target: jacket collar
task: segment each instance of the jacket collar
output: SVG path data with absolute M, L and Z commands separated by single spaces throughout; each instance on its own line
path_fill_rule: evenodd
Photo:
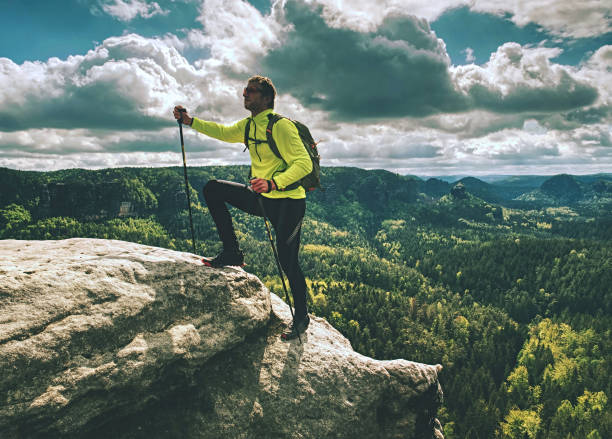
M 274 110 L 272 109 L 266 109 L 256 115 L 256 116 L 252 117 L 256 124 L 267 124 L 268 119 L 268 115 L 274 112 Z

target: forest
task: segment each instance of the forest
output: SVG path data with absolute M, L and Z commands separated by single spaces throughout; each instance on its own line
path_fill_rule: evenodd
M 310 312 L 325 318 L 347 337 L 356 351 L 378 359 L 400 358 L 444 366 L 440 377 L 446 399 L 439 414 L 446 438 L 577 439 L 605 439 L 612 435 L 612 174 L 497 177 L 485 181 L 471 176 L 454 181 L 404 176 L 385 171 L 338 167 L 322 169 L 322 189 L 309 194 L 302 234 L 301 266 L 307 278 Z M 116 168 L 92 171 L 76 169 L 48 172 L 29 172 L 0 168 L 0 239 L 40 240 L 85 237 L 123 240 L 183 251 L 192 251 L 182 167 L 169 168 Z M 216 231 L 201 194 L 201 187 L 211 178 L 246 182 L 247 166 L 189 167 L 189 177 L 197 253 L 211 256 L 221 250 Z M 284 297 L 261 219 L 233 210 L 234 223 L 248 265 L 244 269 L 258 276 L 275 294 Z

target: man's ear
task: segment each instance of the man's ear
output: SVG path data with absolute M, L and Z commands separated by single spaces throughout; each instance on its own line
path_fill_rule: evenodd
M 268 95 L 264 96 L 263 96 L 266 107 L 269 108 L 271 103 L 272 103 L 272 96 Z

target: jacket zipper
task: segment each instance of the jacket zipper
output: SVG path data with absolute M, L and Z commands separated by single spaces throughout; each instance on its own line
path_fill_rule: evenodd
M 262 161 L 262 160 L 258 153 L 258 148 L 257 135 L 257 131 L 256 129 L 257 127 L 255 122 L 253 118 L 254 133 L 255 145 L 255 152 L 260 162 Z

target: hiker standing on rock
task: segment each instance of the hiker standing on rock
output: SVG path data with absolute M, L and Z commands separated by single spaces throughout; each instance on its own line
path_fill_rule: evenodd
M 278 157 L 268 145 L 266 133 L 271 115 L 276 115 L 273 111 L 276 91 L 271 79 L 261 76 L 250 77 L 247 86 L 243 91 L 244 107 L 251 112 L 251 116 L 227 126 L 189 116 L 183 106 L 176 106 L 173 113 L 175 118 L 199 132 L 220 140 L 233 143 L 247 143 L 251 160 L 250 186 L 222 180 L 209 180 L 203 189 L 203 194 L 223 245 L 222 253 L 213 258 L 205 258 L 205 263 L 213 268 L 231 265 L 243 266 L 245 257 L 239 247 L 227 203 L 250 214 L 262 217 L 264 213 L 270 220 L 275 230 L 278 255 L 283 270 L 288 277 L 295 308 L 294 320 L 282 334 L 283 339 L 294 339 L 307 329 L 309 320 L 306 302 L 306 283 L 298 261 L 301 227 L 305 211 L 305 189 L 295 183 L 312 171 L 312 164 L 294 123 L 285 118 L 281 118 L 273 124 L 271 133 L 282 158 Z

